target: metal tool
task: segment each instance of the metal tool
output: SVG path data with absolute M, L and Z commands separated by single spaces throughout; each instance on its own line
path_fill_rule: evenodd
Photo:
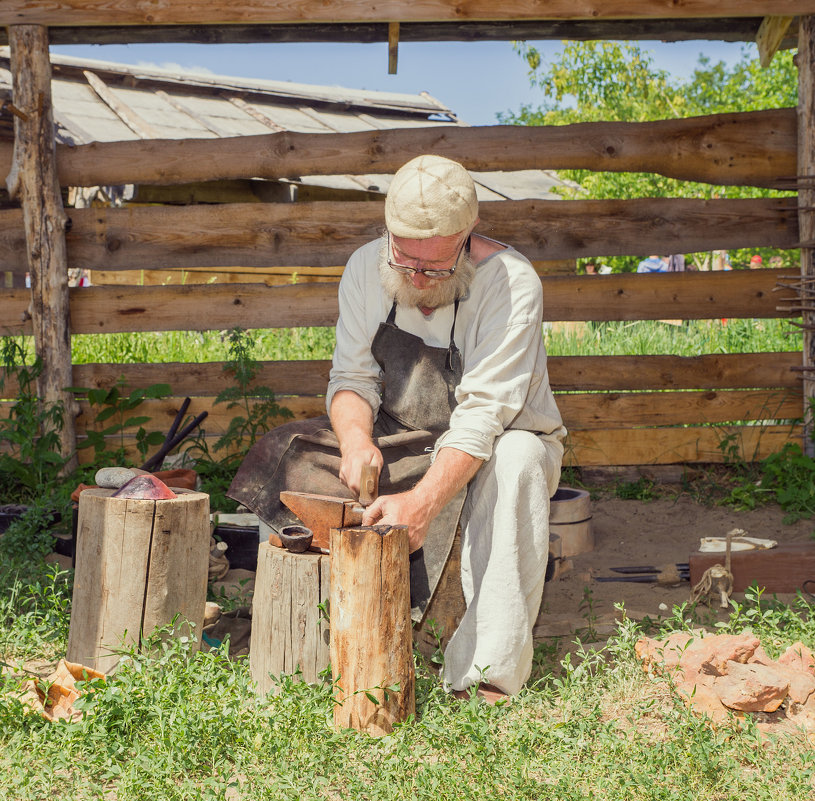
M 310 549 L 327 553 L 329 545 L 329 533 L 331 529 L 361 525 L 365 507 L 377 498 L 379 471 L 377 467 L 371 465 L 362 467 L 360 479 L 360 502 L 337 497 L 294 491 L 282 491 L 279 496 L 282 503 L 307 527 L 314 533 Z M 276 535 L 270 533 L 269 542 L 282 548 L 280 540 Z
M 627 566 L 610 568 L 610 570 L 623 575 L 613 576 L 595 576 L 594 581 L 602 582 L 660 583 L 661 574 L 667 572 L 659 566 Z M 689 563 L 676 563 L 675 571 L 671 571 L 669 565 L 667 573 L 674 572 L 680 581 L 688 581 L 690 577 Z M 674 583 L 669 580 L 669 584 Z

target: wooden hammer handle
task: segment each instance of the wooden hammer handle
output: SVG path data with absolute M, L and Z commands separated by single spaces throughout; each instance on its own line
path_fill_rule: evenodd
M 379 469 L 376 465 L 363 465 L 361 469 L 360 482 L 359 503 L 363 506 L 368 506 L 378 497 L 378 491 Z

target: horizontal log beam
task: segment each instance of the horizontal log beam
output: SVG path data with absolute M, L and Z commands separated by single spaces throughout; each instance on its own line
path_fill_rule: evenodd
M 638 429 L 661 426 L 679 426 L 764 421 L 766 427 L 772 421 L 800 420 L 802 413 L 801 393 L 771 390 L 755 391 L 627 393 L 600 393 L 559 395 L 558 404 L 564 422 L 572 437 L 585 443 L 591 435 L 585 432 L 601 432 L 613 429 L 627 430 L 635 436 Z M 202 427 L 210 437 L 226 432 L 235 414 L 225 403 L 215 404 L 214 397 L 196 397 L 188 409 L 188 415 L 195 416 L 206 410 L 208 415 Z M 151 418 L 143 427 L 148 431 L 165 431 L 175 418 L 179 409 L 179 399 L 147 400 L 134 412 Z M 305 419 L 326 413 L 324 397 L 279 395 L 277 399 L 280 405 L 291 412 L 294 419 Z M 86 401 L 80 401 L 77 431 L 81 434 L 94 429 L 96 412 Z M 125 430 L 125 436 L 134 436 L 139 425 Z M 8 414 L 8 404 L 2 404 L 2 417 Z M 276 418 L 278 425 L 287 418 Z M 693 432 L 697 436 L 700 429 Z
M 393 173 L 410 158 L 428 151 L 453 158 L 475 171 L 538 169 L 587 169 L 601 171 L 652 172 L 679 179 L 729 185 L 788 186 L 796 173 L 796 109 L 778 109 L 639 123 L 621 122 L 595 122 L 558 126 L 440 126 L 333 134 L 317 134 L 290 132 L 231 138 L 105 142 L 58 148 L 58 166 L 61 185 L 171 184 L 247 178 L 279 179 L 310 175 Z M 0 143 L 0 174 L 11 160 L 11 143 Z
M 578 6 L 571 0 L 505 0 L 499 4 L 491 0 L 428 0 L 373 2 L 369 0 L 336 0 L 330 3 L 315 3 L 311 0 L 271 0 L 248 2 L 221 0 L 165 0 L 161 3 L 135 3 L 130 0 L 13 0 L 4 0 L 0 13 L 0 26 L 28 23 L 48 26 L 183 25 L 193 20 L 200 25 L 307 23 L 319 22 L 332 23 L 386 22 L 393 20 L 408 22 L 444 21 L 559 20 L 637 19 L 731 17 L 757 17 L 767 13 L 767 0 L 691 0 L 687 2 L 666 4 L 663 0 L 616 0 L 612 2 L 593 2 Z M 796 16 L 814 11 L 811 0 L 774 0 L 772 14 Z
M 667 41 L 708 40 L 732 42 L 750 42 L 755 40 L 762 17 L 739 18 L 546 21 L 438 22 L 401 23 L 400 42 L 457 41 L 589 40 Z M 126 44 L 163 42 L 216 44 L 341 42 L 346 43 L 374 43 L 387 41 L 387 23 L 301 23 L 297 24 L 246 25 L 236 24 L 213 26 L 196 25 L 158 26 L 144 25 L 77 27 L 51 27 L 49 31 L 51 44 Z M 795 47 L 796 31 L 784 37 L 781 47 Z M 6 28 L 0 28 L 0 44 L 7 44 Z
M 714 354 L 691 357 L 663 355 L 613 356 L 550 356 L 548 361 L 549 379 L 555 392 L 614 392 L 624 390 L 692 390 L 756 388 L 782 389 L 797 395 L 801 389 L 800 370 L 801 352 Z M 89 388 L 111 388 L 121 376 L 129 389 L 144 389 L 157 383 L 167 383 L 176 397 L 215 395 L 233 384 L 223 362 L 193 363 L 174 362 L 149 364 L 89 364 L 73 365 L 74 385 Z M 262 361 L 256 380 L 256 384 L 270 387 L 279 395 L 324 395 L 331 365 L 330 360 Z M 19 390 L 15 377 L 5 377 L 3 397 L 14 398 Z
M 271 287 L 257 284 L 168 286 L 164 287 L 92 287 L 71 290 L 71 333 L 110 333 L 132 331 L 207 330 L 229 329 L 237 325 L 248 328 L 279 328 L 335 325 L 338 314 L 337 284 L 312 283 Z M 792 316 L 790 312 L 777 310 L 778 302 L 786 299 L 784 293 L 772 293 L 776 280 L 785 270 L 769 270 L 601 276 L 554 276 L 541 278 L 544 288 L 544 319 L 548 321 L 751 318 L 772 318 Z M 16 335 L 32 332 L 27 312 L 31 294 L 25 290 L 0 290 L 0 330 Z
M 722 444 L 726 436 L 732 434 L 745 462 L 759 461 L 780 450 L 786 442 L 801 442 L 801 426 L 715 426 L 684 428 L 661 428 L 617 429 L 597 431 L 579 431 L 569 435 L 564 458 L 564 466 L 579 467 L 583 466 L 697 463 L 722 463 L 728 460 Z
M 767 426 L 720 426 L 669 428 L 614 429 L 578 431 L 570 434 L 567 440 L 563 466 L 574 467 L 711 463 L 725 463 L 730 457 L 722 446 L 725 436 L 734 435 L 744 462 L 759 461 L 780 450 L 788 442 L 801 442 L 801 426 L 772 425 Z M 124 438 L 125 449 L 130 458 L 137 462 L 141 461 L 133 438 Z M 80 463 L 88 463 L 94 454 L 90 448 L 79 452 Z M 207 438 L 210 445 L 214 444 L 217 434 Z M 119 438 L 111 442 L 111 447 L 119 447 Z
M 355 249 L 379 235 L 383 225 L 383 203 L 375 202 L 343 203 L 338 201 L 295 204 L 234 204 L 182 207 L 130 207 L 122 209 L 89 208 L 71 210 L 67 237 L 69 265 L 108 270 L 216 268 L 222 266 L 262 267 L 295 265 L 328 266 L 344 264 Z M 479 232 L 509 243 L 533 261 L 658 253 L 687 253 L 707 250 L 758 247 L 792 248 L 798 244 L 798 213 L 795 199 L 706 200 L 657 198 L 630 200 L 564 201 L 498 201 L 481 203 Z M 0 271 L 25 271 L 25 257 L 21 211 L 13 209 L 0 211 Z

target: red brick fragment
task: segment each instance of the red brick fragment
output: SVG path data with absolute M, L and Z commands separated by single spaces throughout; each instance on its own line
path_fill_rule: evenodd
M 727 664 L 727 674 L 715 678 L 714 689 L 723 704 L 730 709 L 746 712 L 773 712 L 782 704 L 788 693 L 789 682 L 771 667 L 756 663 L 746 664 L 732 661 Z

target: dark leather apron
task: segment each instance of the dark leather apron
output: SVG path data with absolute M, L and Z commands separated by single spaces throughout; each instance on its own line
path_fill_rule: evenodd
M 395 324 L 396 306 L 395 302 L 385 322 L 381 323 L 372 343 L 372 353 L 384 373 L 382 403 L 373 429 L 374 442 L 382 452 L 385 464 L 380 475 L 379 491 L 381 495 L 403 492 L 412 488 L 428 469 L 434 442 L 448 427 L 451 414 L 456 404 L 454 392 L 462 377 L 462 359 L 454 341 L 455 324 L 458 308 L 456 300 L 449 347 L 445 348 L 427 346 L 421 338 L 399 329 Z M 327 416 L 279 426 L 260 439 L 248 453 L 235 476 L 227 494 L 251 510 L 275 530 L 299 521 L 280 503 L 279 494 L 282 490 L 304 491 L 352 499 L 354 495 L 338 477 L 341 460 L 338 443 Z M 467 491 L 465 486 L 431 523 L 423 548 L 411 555 L 410 566 L 412 620 L 419 622 L 435 590 L 448 557 Z

